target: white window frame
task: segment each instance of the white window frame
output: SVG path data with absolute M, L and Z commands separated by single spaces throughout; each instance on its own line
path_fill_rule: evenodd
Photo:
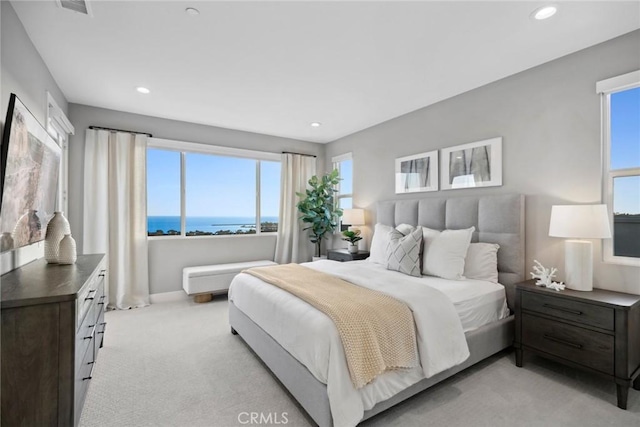
M 59 173 L 58 190 L 58 196 L 56 202 L 56 210 L 64 212 L 68 215 L 68 183 L 69 163 L 68 148 L 69 134 L 75 134 L 75 128 L 68 119 L 63 111 L 58 105 L 52 95 L 46 90 L 47 105 L 45 109 L 46 115 L 46 129 L 49 134 L 62 149 L 62 155 Z
M 277 232 L 262 232 L 260 227 L 261 209 L 260 203 L 261 199 L 260 172 L 261 161 L 282 162 L 280 153 L 266 152 L 205 144 L 157 138 L 148 138 L 147 147 L 148 148 L 180 152 L 180 206 L 181 228 L 179 236 L 147 236 L 148 239 L 178 239 L 183 238 L 190 239 L 213 238 L 248 237 L 253 237 L 263 235 L 273 235 Z M 214 235 L 194 236 L 186 236 L 186 153 L 206 154 L 219 156 L 251 159 L 256 161 L 256 223 L 256 233 L 251 235 L 246 234 L 236 235 L 226 235 L 218 236 Z
M 353 157 L 352 152 L 348 152 L 341 155 L 336 156 L 332 158 L 332 165 L 333 169 L 337 169 L 341 175 L 340 163 L 344 161 L 351 160 L 352 162 L 352 180 L 353 178 Z M 340 199 L 347 198 L 352 198 L 352 208 L 353 206 L 353 193 L 341 193 L 341 185 L 339 182 L 336 188 L 337 192 L 335 197 L 335 201 L 336 207 L 340 207 Z M 342 218 L 340 218 L 340 225 L 336 229 L 334 233 L 338 234 L 342 228 Z M 353 181 L 351 187 L 353 190 Z
M 607 205 L 610 225 L 613 235 L 614 231 L 613 198 L 613 187 L 614 179 L 618 177 L 633 176 L 640 176 L 640 167 L 611 170 L 611 144 L 610 121 L 610 94 L 634 88 L 640 87 L 640 70 L 636 71 L 597 82 L 596 87 L 596 92 L 601 96 L 601 123 L 602 169 L 602 202 Z M 603 240 L 603 261 L 607 263 L 634 266 L 640 266 L 640 258 L 617 256 L 614 255 L 613 238 Z

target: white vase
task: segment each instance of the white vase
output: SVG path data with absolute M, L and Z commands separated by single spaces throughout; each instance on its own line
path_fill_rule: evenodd
M 54 215 L 48 223 L 45 238 L 45 258 L 48 263 L 58 263 L 58 259 L 60 246 L 60 243 L 64 236 L 71 233 L 69 221 L 65 217 L 62 212 L 54 212 Z
M 357 243 L 353 244 L 350 243 L 348 247 L 348 252 L 352 254 L 358 253 L 358 245 Z
M 58 258 L 58 264 L 71 264 L 75 263 L 77 258 L 76 247 L 76 243 L 71 234 L 66 234 L 60 242 Z

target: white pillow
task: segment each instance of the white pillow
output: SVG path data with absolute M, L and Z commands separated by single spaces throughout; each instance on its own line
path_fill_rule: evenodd
M 390 226 L 378 223 L 375 226 L 370 249 L 370 255 L 368 259 L 370 262 L 374 262 L 386 266 L 387 264 L 387 254 L 386 252 L 388 244 L 390 240 L 390 232 L 396 230 L 400 231 L 404 236 L 415 230 L 415 227 L 408 224 L 400 224 L 395 229 Z
M 499 244 L 487 243 L 470 243 L 465 260 L 464 271 L 465 278 L 489 281 L 498 284 L 497 253 L 499 248 Z
M 421 277 L 420 263 L 421 259 L 420 253 L 422 241 L 422 231 L 419 226 L 406 235 L 397 230 L 392 230 L 389 234 L 389 241 L 386 252 L 387 256 L 386 269 L 396 271 L 409 275 L 417 277 Z
M 384 265 L 386 266 L 387 259 L 386 254 L 386 249 L 390 240 L 389 233 L 395 229 L 392 227 L 378 223 L 375 226 L 370 249 L 369 261 Z
M 405 236 L 414 231 L 416 228 L 415 226 L 408 224 L 404 224 L 404 223 L 397 226 L 396 225 L 396 230 L 403 234 Z
M 465 259 L 475 227 L 458 230 L 445 230 L 441 232 L 423 227 L 423 274 L 454 280 L 459 280 L 463 278 Z

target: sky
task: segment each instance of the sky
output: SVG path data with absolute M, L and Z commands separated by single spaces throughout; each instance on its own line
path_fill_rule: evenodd
M 640 87 L 611 94 L 610 102 L 611 108 L 611 170 L 640 167 Z M 614 183 L 614 212 L 621 213 L 640 214 L 640 176 L 615 178 Z
M 254 217 L 256 212 L 256 160 L 191 153 L 186 153 L 186 216 Z M 180 152 L 155 149 L 147 149 L 148 199 L 148 216 L 180 216 Z M 280 184 L 280 162 L 261 161 L 261 217 L 278 216 Z

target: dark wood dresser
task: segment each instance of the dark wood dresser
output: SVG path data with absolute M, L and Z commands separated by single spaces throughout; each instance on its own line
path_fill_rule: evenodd
M 516 329 L 515 333 L 516 365 L 522 367 L 524 349 L 568 365 L 593 372 L 611 379 L 617 384 L 617 406 L 626 410 L 629 387 L 633 385 L 634 389 L 640 389 L 640 296 L 598 289 L 587 292 L 568 290 L 556 291 L 536 286 L 534 279 L 516 285 Z
M 8 426 L 70 426 L 78 424 L 96 358 L 103 339 L 106 325 L 104 318 L 106 299 L 104 291 L 105 266 L 104 255 L 79 255 L 76 264 L 70 265 L 47 264 L 43 258 L 1 276 L 1 419 L 0 424 Z

